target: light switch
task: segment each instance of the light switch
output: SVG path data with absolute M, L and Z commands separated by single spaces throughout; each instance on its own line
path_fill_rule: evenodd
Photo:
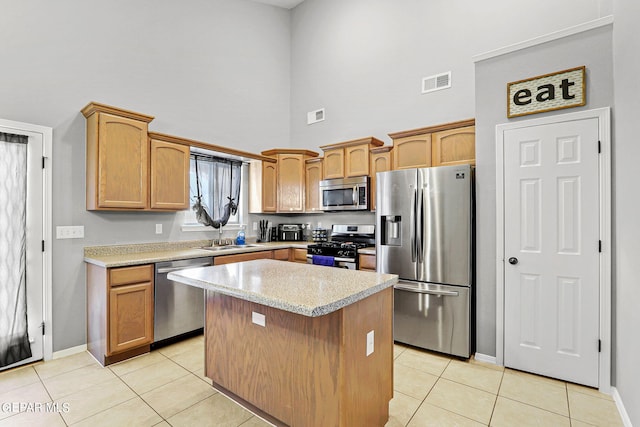
M 56 226 L 56 239 L 65 239 L 84 238 L 84 226 Z
M 163 230 L 162 224 L 156 224 L 155 227 L 155 233 L 158 234 L 162 234 L 162 228 Z

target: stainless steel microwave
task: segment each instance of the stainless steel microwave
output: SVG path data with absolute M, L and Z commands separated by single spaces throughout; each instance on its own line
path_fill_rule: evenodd
M 369 176 L 362 176 L 360 177 L 329 179 L 320 181 L 320 197 L 322 210 L 327 211 L 358 210 L 369 210 Z

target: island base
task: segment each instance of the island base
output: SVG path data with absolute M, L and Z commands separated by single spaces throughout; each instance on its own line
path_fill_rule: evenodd
M 384 426 L 388 419 L 389 402 L 393 396 L 393 288 L 388 288 L 324 316 L 310 317 L 258 304 L 212 291 L 206 292 L 205 359 L 205 375 L 232 397 L 259 410 L 270 421 L 278 425 L 297 426 Z

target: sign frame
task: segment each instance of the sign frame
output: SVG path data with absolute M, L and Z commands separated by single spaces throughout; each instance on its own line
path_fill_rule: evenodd
M 507 83 L 507 117 L 511 118 L 534 114 L 582 106 L 586 105 L 586 66 L 581 66 L 529 78 L 513 82 Z M 518 90 L 528 90 L 531 98 L 536 99 L 536 92 L 531 92 L 531 88 L 527 86 L 527 82 L 538 90 L 544 86 L 555 85 L 555 82 L 564 76 L 570 75 L 577 76 L 577 81 L 572 82 L 566 87 L 575 85 L 577 90 L 573 97 L 555 101 L 553 107 L 548 107 L 547 100 L 536 103 L 531 103 L 531 108 L 524 111 L 521 106 L 515 105 L 513 88 L 523 88 Z

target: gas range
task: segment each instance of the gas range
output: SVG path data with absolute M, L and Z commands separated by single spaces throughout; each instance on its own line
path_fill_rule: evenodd
M 307 249 L 307 257 L 308 263 L 318 264 L 351 269 L 357 269 L 358 265 L 358 249 L 375 245 L 375 225 L 333 225 L 331 233 L 330 241 L 313 244 L 309 245 Z

